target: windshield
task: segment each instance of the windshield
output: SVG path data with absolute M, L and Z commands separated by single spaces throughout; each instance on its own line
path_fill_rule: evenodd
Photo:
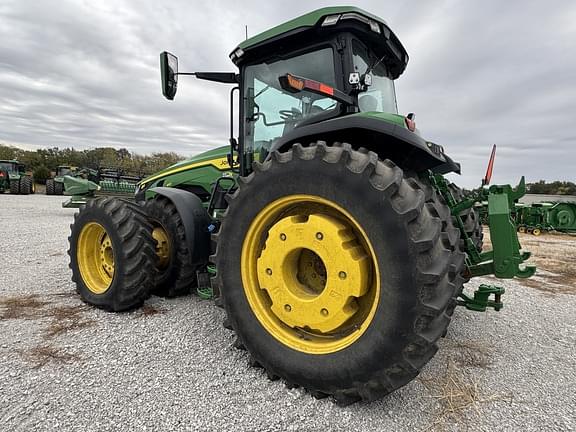
M 372 85 L 364 92 L 359 95 L 359 107 L 362 112 L 374 111 L 398 114 L 396 98 L 393 80 L 388 77 L 388 73 L 385 64 L 382 62 L 378 63 L 380 59 L 367 50 L 365 46 L 355 39 L 352 44 L 353 52 L 354 71 L 364 74 L 370 66 L 374 66 L 371 72 L 372 78 Z
M 0 162 L 0 170 L 5 171 L 12 172 L 16 172 L 16 164 L 8 162 Z
M 71 171 L 71 169 L 67 167 L 61 167 L 59 168 L 58 169 L 58 174 L 59 176 L 63 176 L 68 175 Z
M 336 87 L 336 77 L 334 67 L 333 52 L 331 48 L 325 48 L 312 52 L 299 55 L 289 58 L 246 67 L 244 89 L 245 101 L 245 149 L 247 153 L 258 152 L 262 149 L 268 150 L 274 141 L 293 129 L 302 121 L 337 108 L 337 103 L 332 99 L 305 91 L 297 93 L 289 93 L 281 88 L 278 78 L 288 73 L 318 81 Z

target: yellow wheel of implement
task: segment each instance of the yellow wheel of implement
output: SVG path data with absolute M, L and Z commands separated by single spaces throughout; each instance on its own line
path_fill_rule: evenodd
M 521 226 L 518 228 L 518 232 L 521 233 L 526 233 L 526 228 L 525 226 Z
M 349 213 L 331 201 L 312 195 L 290 195 L 273 202 L 261 211 L 253 221 L 245 238 L 242 250 L 241 263 L 243 283 L 247 298 L 257 318 L 270 334 L 285 345 L 305 353 L 322 354 L 334 352 L 347 347 L 360 337 L 370 324 L 378 304 L 380 285 L 379 271 L 374 252 L 363 229 Z
M 540 236 L 542 232 L 541 233 L 541 229 L 537 228 L 535 228 L 532 230 L 532 234 L 535 236 Z
M 103 226 L 96 222 L 92 222 L 83 226 L 78 239 L 77 258 L 81 276 L 89 290 L 95 294 L 102 294 L 108 290 L 112 282 L 114 275 L 114 253 L 111 240 Z
M 170 260 L 170 253 L 171 247 L 169 237 L 165 229 L 161 226 L 155 226 L 152 232 L 152 236 L 156 242 L 156 253 L 158 257 L 158 268 L 162 270 L 162 269 L 166 269 L 169 264 Z

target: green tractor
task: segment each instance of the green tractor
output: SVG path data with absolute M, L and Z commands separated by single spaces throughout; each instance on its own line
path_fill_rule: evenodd
M 472 310 L 501 309 L 503 288 L 484 284 L 472 295 L 464 294 L 464 283 L 474 276 L 491 275 L 501 278 L 530 277 L 536 269 L 523 263 L 530 254 L 521 250 L 509 210 L 525 190 L 523 181 L 515 191 L 509 186 L 485 186 L 476 196 L 463 199 L 460 190 L 443 176 L 461 169 L 444 151 L 443 147 L 423 139 L 416 128 L 414 115 L 398 115 L 394 83 L 408 64 L 408 55 L 397 37 L 382 19 L 355 7 L 330 7 L 311 12 L 242 42 L 229 56 L 240 71 L 179 73 L 177 57 L 164 51 L 160 56 L 163 95 L 170 100 L 175 98 L 178 76 L 185 75 L 230 85 L 230 145 L 174 166 L 139 183 L 136 202 L 106 197 L 92 199 L 76 214 L 70 237 L 70 265 L 78 293 L 85 302 L 109 311 L 123 311 L 139 307 L 152 293 L 173 296 L 208 287 L 226 314 L 225 326 L 236 333 L 236 346 L 248 350 L 251 365 L 262 367 L 270 379 L 283 379 L 288 386 L 301 386 L 318 398 L 330 396 L 342 404 L 380 398 L 413 380 L 437 351 L 437 342 L 445 333 L 458 303 Z M 493 250 L 483 251 L 473 203 L 487 200 Z
M 33 180 L 31 176 L 26 174 L 25 165 L 16 160 L 0 160 L 0 193 L 4 193 L 6 191 L 10 191 L 11 194 L 19 194 L 24 195 L 33 194 L 35 190 Z
M 68 175 L 73 177 L 78 171 L 76 167 L 62 165 L 57 167 L 55 177 L 46 180 L 46 195 L 64 195 L 64 176 Z

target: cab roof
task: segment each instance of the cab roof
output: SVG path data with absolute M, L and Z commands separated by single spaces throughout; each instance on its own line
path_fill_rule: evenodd
M 301 44 L 304 39 L 307 43 L 313 43 L 323 33 L 349 30 L 361 35 L 362 39 L 367 39 L 382 52 L 389 55 L 387 61 L 391 67 L 395 79 L 404 71 L 408 61 L 408 55 L 402 44 L 383 19 L 364 10 L 353 6 L 324 7 L 288 21 L 256 35 L 240 43 L 230 54 L 230 58 L 236 65 L 240 65 L 269 51 L 271 46 L 280 42 L 283 48 L 290 45 L 291 41 Z

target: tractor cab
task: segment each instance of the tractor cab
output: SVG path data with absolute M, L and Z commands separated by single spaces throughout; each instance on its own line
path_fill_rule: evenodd
M 381 19 L 359 9 L 347 7 L 324 8 L 303 16 L 254 37 L 240 44 L 231 54 L 231 59 L 240 69 L 240 79 L 242 107 L 240 127 L 245 159 L 250 159 L 250 154 L 256 154 L 262 160 L 281 138 L 297 135 L 293 130 L 347 115 L 367 112 L 397 114 L 397 106 L 393 80 L 403 72 L 408 60 L 408 55 L 398 39 Z
M 0 162 L 0 171 L 3 171 L 11 174 L 22 173 L 25 171 L 24 165 L 19 163 L 15 161 L 5 160 L 1 161 Z
M 430 169 L 437 173 L 459 172 L 460 166 L 444 154 L 443 147 L 424 140 L 415 128 L 414 114 L 398 115 L 394 82 L 404 71 L 408 62 L 408 54 L 397 37 L 382 19 L 358 8 L 344 6 L 319 9 L 275 27 L 242 42 L 230 53 L 230 58 L 239 69 L 239 73 L 206 72 L 178 73 L 178 58 L 165 51 L 160 56 L 163 95 L 170 100 L 175 97 L 179 75 L 193 75 L 197 78 L 231 84 L 230 137 L 231 150 L 228 160 L 231 169 L 244 176 L 251 172 L 253 161 L 263 162 L 271 152 L 286 150 L 296 142 L 306 146 L 317 141 L 333 142 L 339 140 L 350 143 L 354 148 L 364 147 L 377 153 L 380 157 L 403 163 L 406 167 L 418 172 Z M 234 105 L 235 91 L 239 91 L 238 124 L 238 137 L 235 137 Z M 410 158 L 406 159 L 406 149 L 410 149 Z
M 56 173 L 56 177 L 63 177 L 63 176 L 71 174 L 74 170 L 75 171 L 73 167 L 69 166 L 58 166 L 57 169 Z

